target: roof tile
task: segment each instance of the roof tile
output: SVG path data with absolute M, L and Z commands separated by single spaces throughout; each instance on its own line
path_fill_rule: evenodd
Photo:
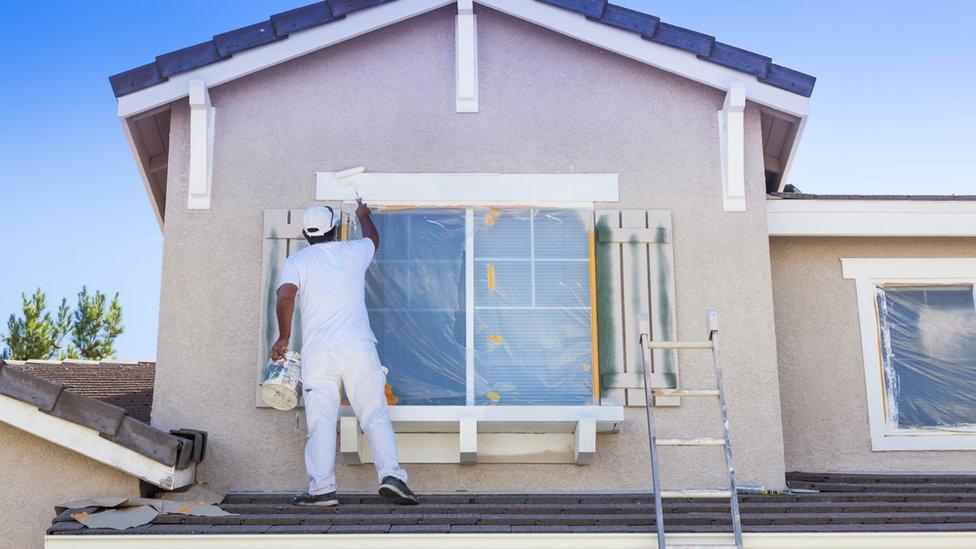
M 392 0 L 327 0 L 333 15 L 338 16 L 343 16 L 353 12 L 391 2 Z
M 588 16 L 589 19 L 640 34 L 644 37 L 652 37 L 656 31 L 658 25 L 660 21 L 658 17 L 620 6 L 611 4 L 607 4 L 602 16 L 598 18 L 594 17 Z
M 607 5 L 607 0 L 538 0 L 538 1 L 558 7 L 574 11 L 590 17 L 599 18 L 603 15 L 604 10 Z
M 318 26 L 343 17 L 344 16 L 334 16 L 327 2 L 322 1 L 270 16 L 270 20 L 278 37 L 282 37 L 295 32 Z
M 702 59 L 746 73 L 752 74 L 761 79 L 767 75 L 771 64 L 772 58 L 719 42 L 715 42 L 711 52 L 708 56 L 698 55 Z
M 119 407 L 96 400 L 68 391 L 62 391 L 50 413 L 54 416 L 95 430 L 104 435 L 114 436 L 118 431 L 126 411 Z
M 807 97 L 811 97 L 816 80 L 814 76 L 808 75 L 783 66 L 771 62 L 767 76 L 760 78 L 761 82 Z
M 62 385 L 36 376 L 31 375 L 11 366 L 0 364 L 0 394 L 31 404 L 46 412 L 50 412 L 54 407 L 63 389 Z
M 700 56 L 708 56 L 716 39 L 712 36 L 664 22 L 660 22 L 657 27 L 657 31 L 650 39 L 658 43 L 670 46 L 688 51 Z
M 118 97 L 146 88 L 159 84 L 167 80 L 160 75 L 156 63 L 153 62 L 148 64 L 125 71 L 109 77 L 110 83 L 113 89 L 115 96 Z
M 228 57 L 235 53 L 266 44 L 283 38 L 276 35 L 270 20 L 247 26 L 214 36 L 213 41 L 221 57 Z
M 222 57 L 213 41 L 209 41 L 157 56 L 156 61 L 160 76 L 167 78 L 173 75 L 185 72 L 220 61 Z
M 146 424 L 129 417 L 124 417 L 116 434 L 107 438 L 120 445 L 168 466 L 173 466 L 177 464 L 181 443 L 181 439 L 177 437 L 153 428 Z

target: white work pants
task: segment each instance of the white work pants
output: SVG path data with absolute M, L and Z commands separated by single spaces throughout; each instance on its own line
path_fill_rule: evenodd
M 343 342 L 328 348 L 312 352 L 302 358 L 302 377 L 308 432 L 305 454 L 307 472 L 310 479 L 309 493 L 315 496 L 337 490 L 334 468 L 336 456 L 336 431 L 340 402 L 340 386 L 344 386 L 346 395 L 369 442 L 379 479 L 392 475 L 406 482 L 407 474 L 399 465 L 396 444 L 385 395 L 385 374 L 372 340 L 363 339 Z

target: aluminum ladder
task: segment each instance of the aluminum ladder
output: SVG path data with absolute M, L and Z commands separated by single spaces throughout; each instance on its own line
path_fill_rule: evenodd
M 650 339 L 649 320 L 642 319 L 640 327 L 640 342 L 645 375 L 643 375 L 646 403 L 647 425 L 651 464 L 651 478 L 653 490 L 658 549 L 693 548 L 743 548 L 740 513 L 737 495 L 726 400 L 719 357 L 718 311 L 710 310 L 708 314 L 708 341 L 654 341 Z M 734 544 L 713 545 L 666 545 L 662 498 L 728 498 L 730 503 Z M 723 446 L 728 472 L 728 490 L 691 489 L 666 491 L 660 489 L 660 476 L 658 446 Z M 657 439 L 655 428 L 652 396 L 663 397 L 701 397 L 718 398 L 723 428 L 723 438 L 679 438 Z M 716 384 L 715 388 L 692 389 L 653 387 L 651 381 L 652 350 L 695 349 L 712 351 Z

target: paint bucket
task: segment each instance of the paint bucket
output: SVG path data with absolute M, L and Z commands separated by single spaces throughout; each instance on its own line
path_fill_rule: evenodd
M 301 359 L 300 354 L 292 351 L 286 351 L 284 360 L 269 361 L 266 367 L 264 376 L 260 388 L 260 394 L 265 403 L 278 410 L 290 410 L 297 406 L 299 399 L 298 386 L 300 382 L 301 370 Z

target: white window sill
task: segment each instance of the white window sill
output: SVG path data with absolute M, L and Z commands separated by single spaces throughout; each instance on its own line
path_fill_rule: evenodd
M 872 451 L 942 451 L 965 450 L 976 450 L 976 433 L 970 434 L 900 434 L 889 434 L 878 437 L 871 437 Z
M 390 406 L 390 414 L 397 436 L 400 458 L 403 463 L 573 463 L 584 465 L 591 463 L 596 453 L 596 432 L 615 432 L 625 417 L 622 406 Z M 348 463 L 356 464 L 373 462 L 367 443 L 350 406 L 342 406 L 340 413 L 340 451 Z

